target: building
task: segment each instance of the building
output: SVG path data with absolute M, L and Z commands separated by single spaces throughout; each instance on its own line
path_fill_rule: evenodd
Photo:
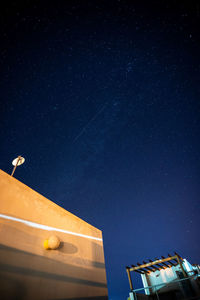
M 79 300 L 83 299 L 87 300 L 92 299 L 107 300 L 107 286 L 102 235 L 102 232 L 54 203 L 22 183 L 4 172 L 0 170 L 0 293 L 1 299 L 8 300 L 24 299 L 28 300 L 67 299 Z
M 137 266 L 133 265 L 130 267 L 126 267 L 127 272 L 130 286 L 130 298 L 131 300 L 135 299 L 140 300 L 147 299 L 166 300 L 170 299 L 174 300 L 189 299 L 200 299 L 200 269 L 199 265 L 192 265 L 185 259 L 176 253 L 173 255 L 168 255 L 168 257 L 161 256 L 163 257 L 161 259 L 157 259 L 153 261 L 149 259 L 149 262 L 137 263 Z M 133 289 L 133 286 L 131 274 L 132 271 L 140 274 L 143 284 L 143 288 L 139 289 Z

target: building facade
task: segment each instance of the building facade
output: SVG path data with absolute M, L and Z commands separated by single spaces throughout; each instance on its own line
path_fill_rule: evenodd
M 18 299 L 22 300 L 71 299 L 77 300 L 84 299 L 92 299 L 107 300 L 107 286 L 102 234 L 100 230 L 96 228 L 62 208 L 14 178 L 0 170 L 0 291 L 1 299 L 8 300 Z
M 167 300 L 200 299 L 200 267 L 197 265 L 192 265 L 185 259 L 176 253 L 173 255 L 168 255 L 168 257 L 162 257 L 161 259 L 157 259 L 153 261 L 149 259 L 149 262 L 137 263 L 137 266 L 133 265 L 126 268 L 128 276 L 130 287 L 130 300 L 141 300 L 145 299 L 158 300 Z M 143 288 L 135 289 L 134 290 L 131 275 L 132 270 L 134 272 L 140 273 L 143 285 Z

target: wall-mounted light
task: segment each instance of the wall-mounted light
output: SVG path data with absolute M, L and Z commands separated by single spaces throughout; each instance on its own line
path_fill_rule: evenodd
M 54 250 L 58 248 L 60 244 L 60 240 L 57 236 L 53 235 L 48 238 L 50 239 L 45 239 L 43 243 L 43 247 L 47 250 Z

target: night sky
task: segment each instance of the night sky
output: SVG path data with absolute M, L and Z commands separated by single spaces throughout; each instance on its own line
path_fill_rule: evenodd
M 128 298 L 129 286 L 125 266 L 167 255 L 175 251 L 192 263 L 200 263 L 199 214 L 200 216 L 199 193 L 200 144 L 199 140 L 200 120 L 200 10 L 199 1 L 95 1 L 8 1 L 8 5 L 0 8 L 0 97 L 1 101 L 0 152 L 1 156 L 0 168 L 10 174 L 12 170 L 11 161 L 20 154 L 26 158 L 25 164 L 17 168 L 15 177 L 54 202 L 103 231 L 105 256 L 109 295 L 109 300 L 120 300 Z M 133 287 L 141 287 L 143 282 L 133 277 Z

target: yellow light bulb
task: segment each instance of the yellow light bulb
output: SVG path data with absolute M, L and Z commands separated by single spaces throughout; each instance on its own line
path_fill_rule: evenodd
M 47 238 L 45 241 L 44 239 L 43 245 L 44 249 L 47 249 L 45 250 L 49 249 L 48 240 Z

